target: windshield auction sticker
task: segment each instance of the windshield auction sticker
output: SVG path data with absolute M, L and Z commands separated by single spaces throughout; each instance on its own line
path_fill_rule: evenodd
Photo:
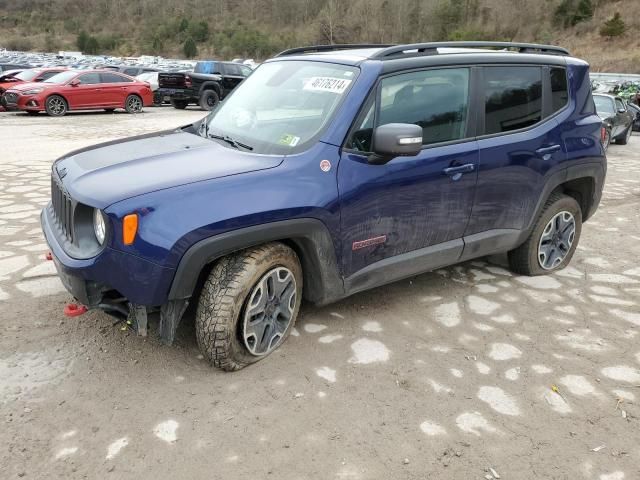
M 311 77 L 306 82 L 303 89 L 309 91 L 319 91 L 343 94 L 353 80 L 328 77 Z

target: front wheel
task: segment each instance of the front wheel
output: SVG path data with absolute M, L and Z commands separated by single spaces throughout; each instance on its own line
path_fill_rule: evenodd
M 570 261 L 577 247 L 581 233 L 582 221 L 582 214 L 578 202 L 572 197 L 559 193 L 555 193 L 547 201 L 533 228 L 532 232 L 523 244 L 507 254 L 511 270 L 520 274 L 532 276 L 548 274 L 566 267 Z
M 125 103 L 125 109 L 129 114 L 141 113 L 143 109 L 143 102 L 141 98 L 137 95 L 132 95 L 127 96 Z
M 63 116 L 67 113 L 68 107 L 66 100 L 62 97 L 58 95 L 53 95 L 48 97 L 45 104 L 46 113 L 50 116 L 56 117 Z
M 188 102 L 185 100 L 183 100 L 171 99 L 170 102 L 174 109 L 184 109 L 188 106 Z
M 632 125 L 630 125 L 627 129 L 616 141 L 617 144 L 622 145 L 627 145 L 632 135 Z
M 212 364 L 227 371 L 238 370 L 267 356 L 282 344 L 293 328 L 300 308 L 303 282 L 301 266 L 297 256 L 293 250 L 281 243 L 270 243 L 221 258 L 214 266 L 202 289 L 196 313 L 196 335 L 199 348 Z
M 609 146 L 611 142 L 611 133 L 610 129 L 606 128 L 605 127 L 604 136 L 602 142 L 604 150 L 607 151 Z

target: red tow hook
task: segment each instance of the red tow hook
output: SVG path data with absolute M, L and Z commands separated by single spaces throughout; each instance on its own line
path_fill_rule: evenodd
M 52 261 L 52 259 L 53 261 L 52 252 L 50 251 L 45 254 L 45 259 L 48 261 Z
M 65 316 L 70 317 L 76 317 L 81 315 L 87 312 L 88 310 L 86 306 L 73 303 L 70 303 L 64 306 L 63 312 Z

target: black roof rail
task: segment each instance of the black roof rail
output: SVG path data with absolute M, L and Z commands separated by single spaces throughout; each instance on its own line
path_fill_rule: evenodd
M 409 56 L 432 55 L 438 54 L 438 48 L 470 48 L 515 49 L 519 53 L 537 53 L 559 55 L 570 55 L 569 51 L 564 48 L 550 45 L 535 44 L 529 43 L 503 42 L 479 41 L 453 41 L 451 42 L 434 42 L 400 45 L 396 45 L 385 48 L 380 51 L 375 53 L 371 58 L 381 60 L 403 56 Z
M 315 53 L 332 51 L 373 48 L 384 48 L 391 47 L 391 44 L 336 44 L 332 45 L 321 45 L 298 47 L 285 50 L 274 56 L 279 57 L 291 55 L 311 53 Z

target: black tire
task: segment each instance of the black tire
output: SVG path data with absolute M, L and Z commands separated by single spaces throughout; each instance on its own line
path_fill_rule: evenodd
M 33 116 L 35 116 L 39 114 L 39 111 L 35 111 L 30 110 L 26 111 L 28 115 Z
M 183 100 L 171 99 L 170 102 L 173 107 L 173 108 L 182 110 L 186 108 L 188 104 L 187 100 Z
M 582 213 L 578 202 L 573 198 L 561 193 L 553 193 L 547 201 L 536 221 L 533 230 L 525 242 L 515 249 L 508 252 L 508 258 L 510 269 L 515 272 L 523 275 L 534 276 L 548 274 L 566 267 L 574 254 L 580 238 L 582 223 Z M 574 224 L 573 240 L 560 263 L 551 268 L 543 268 L 539 250 L 543 233 L 552 220 L 562 212 L 568 212 L 573 216 Z
M 234 371 L 260 360 L 275 350 L 286 340 L 294 325 L 299 311 L 302 294 L 302 269 L 297 256 L 293 250 L 281 243 L 269 243 L 224 257 L 216 262 L 200 293 L 195 322 L 197 342 L 202 353 L 213 365 L 227 371 Z M 244 317 L 248 307 L 250 296 L 255 299 L 255 293 L 261 283 L 271 272 L 281 270 L 281 266 L 288 270 L 294 280 L 285 291 L 294 292 L 289 294 L 289 304 L 294 303 L 288 325 L 270 351 L 260 355 L 255 355 L 250 352 L 243 337 Z
M 112 113 L 116 110 L 113 108 L 108 108 L 104 109 L 106 111 L 104 112 L 111 113 Z
M 156 92 L 154 92 L 153 95 L 153 104 L 154 106 L 158 106 L 162 105 L 162 96 Z
M 619 136 L 616 140 L 616 144 L 623 145 L 627 145 L 630 138 L 632 134 L 632 125 L 630 125 L 624 133 Z
M 210 111 L 214 109 L 220 101 L 219 96 L 216 91 L 212 90 L 205 90 L 200 97 L 199 102 L 200 107 L 204 110 Z
M 127 113 L 131 114 L 142 113 L 144 105 L 143 101 L 141 97 L 135 94 L 131 94 L 126 97 L 125 103 L 125 109 Z
M 45 107 L 46 113 L 50 116 L 55 117 L 59 117 L 63 116 L 67 113 L 68 109 L 68 104 L 66 100 L 61 96 L 57 95 L 52 95 L 46 99 L 45 103 Z
M 603 143 L 603 147 L 606 153 L 611 142 L 611 131 L 609 128 L 605 128 L 605 137 L 602 142 Z

